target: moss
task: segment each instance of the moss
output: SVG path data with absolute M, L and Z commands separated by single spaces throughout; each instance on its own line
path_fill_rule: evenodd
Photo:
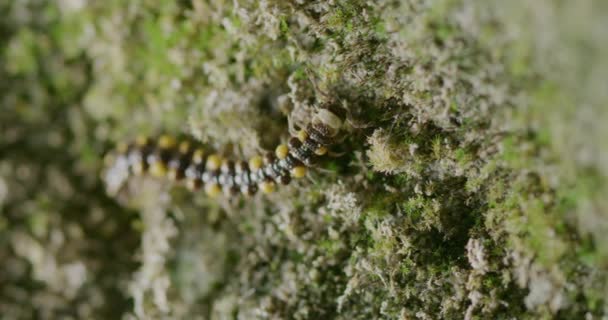
M 605 318 L 606 314 L 608 243 L 606 218 L 606 116 L 605 73 L 606 39 L 602 31 L 608 7 L 593 0 L 571 3 L 511 1 L 307 1 L 108 1 L 102 2 L 30 0 L 0 3 L 0 100 L 5 112 L 0 113 L 0 255 L 8 269 L 0 275 L 0 307 L 8 318 L 95 318 L 138 317 L 201 318 L 472 319 Z M 305 124 L 316 104 L 330 101 L 346 107 L 348 116 L 343 141 L 317 171 L 268 197 L 216 201 L 152 179 L 131 179 L 117 198 L 107 198 L 99 174 L 103 167 L 102 154 L 112 146 L 139 133 L 188 135 L 232 157 L 249 157 L 286 139 L 290 128 Z

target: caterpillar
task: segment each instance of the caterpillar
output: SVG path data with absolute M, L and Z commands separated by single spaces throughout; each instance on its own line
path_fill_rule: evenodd
M 109 194 L 115 194 L 131 174 L 138 175 L 148 174 L 158 178 L 167 177 L 174 182 L 183 182 L 187 188 L 193 191 L 201 189 L 210 197 L 216 197 L 222 194 L 229 196 L 240 194 L 251 196 L 260 191 L 265 194 L 272 193 L 278 185 L 287 185 L 294 179 L 303 178 L 307 173 L 308 168 L 314 165 L 317 158 L 326 154 L 330 146 L 336 142 L 336 138 L 343 125 L 343 114 L 341 109 L 329 106 L 324 106 L 317 109 L 310 122 L 294 136 L 290 137 L 287 144 L 279 144 L 273 152 L 268 152 L 262 156 L 258 155 L 251 158 L 247 161 L 236 161 L 224 158 L 217 153 L 210 153 L 188 141 L 179 142 L 171 136 L 162 135 L 155 140 L 147 137 L 139 137 L 129 144 L 121 144 L 112 152 L 108 154 L 108 165 L 104 179 Z

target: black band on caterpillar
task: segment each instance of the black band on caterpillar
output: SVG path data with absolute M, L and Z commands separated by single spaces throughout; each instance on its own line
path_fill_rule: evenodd
M 297 137 L 290 138 L 288 144 L 280 144 L 273 153 L 267 153 L 264 157 L 256 156 L 247 161 L 235 161 L 224 159 L 217 154 L 207 154 L 203 148 L 195 148 L 189 141 L 178 142 L 170 136 L 161 136 L 156 141 L 143 137 L 137 139 L 132 143 L 119 146 L 115 152 L 111 154 L 114 158 L 106 170 L 105 179 L 109 193 L 116 193 L 130 174 L 140 175 L 147 173 L 156 177 L 167 177 L 174 181 L 183 181 L 190 190 L 199 190 L 202 186 L 208 195 L 214 197 L 220 194 L 233 195 L 240 193 L 253 196 L 259 189 L 266 194 L 275 190 L 277 184 L 289 184 L 291 180 L 305 177 L 308 167 L 314 164 L 317 157 L 327 153 L 327 149 L 334 141 L 342 125 L 342 119 L 329 109 L 319 109 L 314 116 L 311 123 L 297 133 Z

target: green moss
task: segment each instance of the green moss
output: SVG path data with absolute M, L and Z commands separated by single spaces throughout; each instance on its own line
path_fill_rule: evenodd
M 0 277 L 0 301 L 8 318 L 56 317 L 74 309 L 74 318 L 190 318 L 195 314 L 205 318 L 385 319 L 533 319 L 602 317 L 606 315 L 608 243 L 605 215 L 606 167 L 602 152 L 606 149 L 604 78 L 606 47 L 600 28 L 607 8 L 592 0 L 568 4 L 541 0 L 532 7 L 524 1 L 351 1 L 309 2 L 201 1 L 160 2 L 0 1 L 0 12 L 6 13 L 0 24 L 0 100 L 5 109 L 0 115 L 0 254 L 8 267 Z M 311 107 L 329 100 L 348 108 L 344 139 L 335 151 L 338 155 L 320 163 L 320 169 L 271 196 L 220 202 L 148 179 L 133 179 L 117 199 L 106 197 L 101 180 L 102 154 L 111 146 L 140 132 L 187 134 L 233 157 L 248 157 L 287 139 L 288 124 L 302 125 L 311 115 Z M 60 282 L 64 274 L 77 275 L 84 269 L 87 276 Z

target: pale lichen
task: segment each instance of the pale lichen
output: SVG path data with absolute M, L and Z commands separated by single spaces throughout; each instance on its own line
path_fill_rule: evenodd
M 0 102 L 7 110 L 0 115 L 0 255 L 7 271 L 0 274 L 0 309 L 7 318 L 166 318 L 423 319 L 542 318 L 601 319 L 608 314 L 606 197 L 606 109 L 606 5 L 594 0 L 559 3 L 548 0 L 483 1 L 454 0 L 306 1 L 142 1 L 27 0 L 0 3 Z M 247 157 L 270 149 L 308 122 L 315 107 L 326 102 L 346 108 L 346 125 L 338 146 L 306 177 L 267 197 L 215 201 L 153 179 L 132 179 L 116 198 L 108 198 L 99 179 L 103 153 L 112 145 L 140 133 L 188 135 L 231 157 Z M 127 175 L 109 175 L 122 181 Z

